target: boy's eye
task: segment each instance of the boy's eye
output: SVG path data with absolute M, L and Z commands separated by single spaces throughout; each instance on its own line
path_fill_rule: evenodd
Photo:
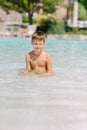
M 35 45 L 42 45 L 42 43 L 35 43 Z
M 32 43 L 35 45 L 37 45 L 37 43 Z
M 34 43 L 36 45 L 39 43 Z

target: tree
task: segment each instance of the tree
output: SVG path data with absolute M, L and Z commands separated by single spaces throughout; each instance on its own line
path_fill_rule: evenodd
M 57 5 L 64 1 L 65 0 L 44 0 L 44 4 L 43 8 L 45 13 L 53 13 L 56 9 L 56 5 Z
M 36 11 L 38 7 L 38 3 L 43 2 L 42 0 L 27 0 L 28 4 L 27 2 L 28 7 L 27 12 L 28 12 L 29 24 L 32 24 L 33 22 L 33 15 L 35 11 Z
M 78 19 L 81 20 L 87 20 L 87 11 L 85 7 L 81 4 L 79 3 L 78 15 Z
M 15 10 L 21 12 L 27 12 L 28 14 L 29 22 L 30 26 L 33 22 L 32 18 L 33 20 L 33 14 L 37 9 L 37 3 L 41 1 L 39 0 L 3 0 L 5 1 L 1 0 L 0 0 L 0 4 L 3 9 L 7 12 L 10 10 Z
M 0 6 L 7 12 L 10 10 L 15 10 L 21 12 L 27 12 L 28 14 L 29 22 L 30 26 L 33 22 L 33 16 L 34 12 L 40 9 L 40 7 L 41 5 L 45 13 L 51 13 L 55 11 L 55 6 L 60 2 L 65 1 L 63 0 L 0 0 Z

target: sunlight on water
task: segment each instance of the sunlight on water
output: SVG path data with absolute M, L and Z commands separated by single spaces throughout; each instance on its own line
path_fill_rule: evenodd
M 57 40 L 46 40 L 46 44 L 44 49 L 50 53 L 52 57 L 54 75 L 50 77 L 41 77 L 40 75 L 24 76 L 20 76 L 19 73 L 20 72 L 25 69 L 25 54 L 32 50 L 32 47 L 30 43 L 30 40 L 26 39 L 15 39 L 1 38 L 0 41 L 0 130 L 86 130 L 87 128 L 87 100 L 86 102 L 87 96 L 87 45 L 86 41 L 79 41 Z

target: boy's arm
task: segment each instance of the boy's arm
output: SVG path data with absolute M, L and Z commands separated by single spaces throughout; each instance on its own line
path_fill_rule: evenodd
M 25 71 L 20 73 L 20 75 L 29 75 L 30 74 L 29 71 L 31 70 L 30 63 L 30 58 L 28 53 L 25 57 L 26 65 L 26 70 Z
M 30 61 L 30 57 L 28 53 L 25 57 L 26 65 L 26 69 L 25 73 L 29 73 L 30 69 L 31 71 Z
M 29 72 L 31 68 L 30 65 L 30 58 L 28 53 L 25 57 L 26 65 L 26 70 L 20 74 L 23 75 L 29 75 L 30 73 Z
M 47 76 L 52 75 L 52 66 L 51 57 L 48 53 L 47 55 L 47 73 L 46 74 Z

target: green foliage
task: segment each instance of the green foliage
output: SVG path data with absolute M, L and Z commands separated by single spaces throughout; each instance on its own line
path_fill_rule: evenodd
M 56 5 L 58 5 L 58 3 L 65 1 L 63 0 L 44 0 L 44 5 L 43 9 L 45 13 L 53 13 L 56 9 Z
M 58 20 L 51 16 L 45 15 L 38 15 L 37 19 L 36 20 L 37 26 L 38 26 L 37 30 L 42 30 L 46 33 L 51 34 L 49 33 L 54 34 L 61 34 L 65 33 L 65 25 L 63 20 Z
M 55 5 L 58 3 L 54 0 L 45 0 L 44 3 L 44 12 L 49 13 L 51 13 L 55 11 Z
M 87 10 L 86 9 L 83 5 L 79 3 L 78 18 L 80 20 L 87 20 Z
M 46 13 L 50 12 L 50 13 L 54 11 L 55 10 L 55 6 L 60 2 L 64 1 L 64 0 L 0 0 L 0 6 L 4 8 L 4 10 L 8 11 L 9 10 L 11 9 L 16 10 L 20 12 L 29 12 L 29 10 L 33 12 L 34 11 L 39 10 L 39 6 L 37 5 L 41 2 L 40 1 L 42 1 L 42 3 L 45 5 L 43 7 L 45 12 L 48 12 Z
M 74 29 L 72 27 L 72 30 L 65 33 L 72 35 L 87 35 L 87 30 Z
M 43 32 L 48 32 L 49 29 L 52 25 L 53 24 L 57 21 L 52 17 L 47 15 L 38 15 L 36 19 L 36 21 L 38 28 L 36 29 L 41 30 L 45 31 Z
M 62 2 L 63 1 L 65 0 L 0 0 L 0 6 L 7 12 L 9 12 L 9 10 L 15 10 L 21 12 L 27 12 L 28 13 L 29 23 L 30 24 L 32 24 L 33 20 L 33 16 L 34 12 L 38 12 L 40 8 L 41 2 L 43 4 L 43 8 L 42 6 L 44 13 L 53 13 L 55 10 L 55 6 L 59 4 L 58 3 Z
M 50 35 L 50 33 L 55 34 L 64 34 L 65 32 L 65 25 L 63 20 L 60 20 L 58 21 L 51 26 L 48 32 Z
M 78 27 L 73 27 L 72 30 L 73 33 L 77 33 L 79 31 Z
M 9 10 L 16 10 L 16 11 L 23 12 L 24 9 L 23 9 L 24 2 L 22 2 L 22 0 L 4 0 L 2 3 L 0 3 L 1 6 L 5 11 L 9 11 Z M 24 0 L 24 1 L 26 1 Z M 24 8 L 25 8 L 25 7 Z
M 0 3 L 1 7 L 5 9 L 6 10 L 10 10 L 11 9 L 16 10 L 20 12 L 20 11 L 23 12 L 28 12 L 30 8 L 31 11 L 32 10 L 37 9 L 35 7 L 36 3 L 37 3 L 41 0 L 2 0 L 4 1 L 0 0 Z
M 80 2 L 87 10 L 87 0 L 78 0 L 79 4 Z
M 66 33 L 71 34 L 80 34 L 81 33 L 78 27 L 69 28 L 68 26 L 68 29 Z
M 29 21 L 28 17 L 23 17 L 22 20 L 23 23 L 28 23 Z
M 81 30 L 77 33 L 83 35 L 87 35 L 87 30 Z
M 32 17 L 33 19 L 33 14 L 36 10 L 36 4 L 41 0 L 2 0 L 4 1 L 1 0 L 0 3 L 1 7 L 7 12 L 10 10 L 15 10 L 21 12 L 27 12 L 29 17 L 28 16 L 29 20 L 29 24 L 32 24 L 32 19 L 33 21 Z

